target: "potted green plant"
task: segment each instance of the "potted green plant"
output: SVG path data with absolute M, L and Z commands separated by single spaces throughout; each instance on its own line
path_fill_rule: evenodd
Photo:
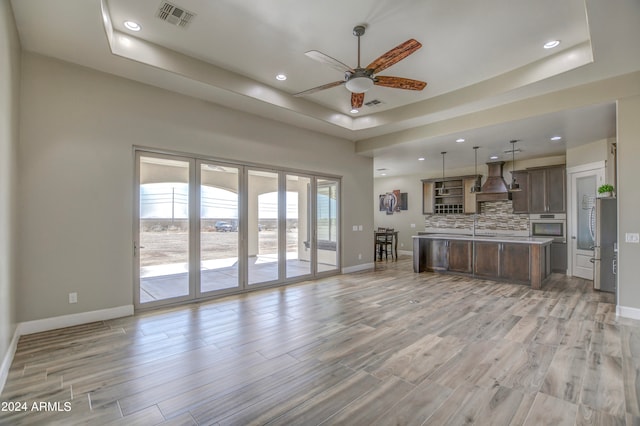
M 600 197 L 611 197 L 615 188 L 612 185 L 608 184 L 602 184 L 598 189 L 598 193 Z

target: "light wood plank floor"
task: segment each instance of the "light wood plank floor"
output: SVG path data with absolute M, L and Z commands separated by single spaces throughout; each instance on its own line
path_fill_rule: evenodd
M 426 273 L 413 274 L 409 257 L 396 262 L 379 262 L 378 270 L 345 275 L 201 303 L 142 313 L 132 317 L 91 324 L 22 337 L 0 402 L 28 402 L 28 412 L 0 412 L 0 424 L 244 425 L 253 424 L 288 425 L 446 425 L 474 424 L 485 425 L 640 425 L 640 322 L 616 318 L 612 295 L 591 291 L 590 282 L 555 274 L 538 292 L 523 286 Z M 31 411 L 33 402 L 49 402 L 48 411 Z M 51 412 L 58 402 L 61 412 Z

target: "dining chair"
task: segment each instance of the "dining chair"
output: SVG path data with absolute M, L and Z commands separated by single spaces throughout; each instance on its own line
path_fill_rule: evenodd
M 378 251 L 379 259 L 382 260 L 382 254 L 385 253 L 385 259 L 388 260 L 389 251 L 391 251 L 393 260 L 393 253 L 392 249 L 393 241 L 393 236 L 394 228 L 389 228 L 379 227 L 378 232 L 376 238 L 376 243 L 378 247 Z

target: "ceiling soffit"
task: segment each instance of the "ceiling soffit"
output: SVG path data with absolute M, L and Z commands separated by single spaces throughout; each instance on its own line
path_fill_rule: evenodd
M 301 117 L 343 129 L 336 134 L 351 140 L 355 140 L 395 132 L 398 128 L 419 126 L 492 107 L 519 99 L 515 90 L 592 62 L 593 58 L 590 42 L 585 42 L 527 65 L 463 88 L 408 105 L 357 118 L 340 113 L 308 100 L 294 97 L 288 93 L 192 57 L 116 30 L 112 24 L 107 1 L 101 0 L 101 8 L 105 30 L 111 52 L 115 55 L 165 71 L 226 92 L 230 95 L 240 97 L 278 108 L 280 114 Z M 512 93 L 512 96 L 497 96 Z

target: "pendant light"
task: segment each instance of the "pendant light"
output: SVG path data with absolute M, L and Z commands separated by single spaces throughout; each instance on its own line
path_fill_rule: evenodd
M 510 185 L 509 186 L 509 191 L 512 192 L 521 191 L 520 186 L 516 181 L 516 179 L 514 175 L 515 167 L 515 144 L 518 140 L 511 140 L 510 142 L 512 145 L 512 181 Z
M 477 151 L 479 148 L 478 146 L 474 146 L 473 148 L 475 152 L 475 162 L 474 160 L 475 168 L 475 176 L 476 178 L 473 185 L 470 189 L 471 194 L 472 193 L 477 193 L 481 192 L 481 188 L 480 183 L 478 178 L 477 165 Z
M 443 195 L 448 194 L 448 189 L 444 187 L 445 183 L 445 154 L 448 152 L 441 152 L 442 156 L 442 186 L 440 189 L 440 194 Z

